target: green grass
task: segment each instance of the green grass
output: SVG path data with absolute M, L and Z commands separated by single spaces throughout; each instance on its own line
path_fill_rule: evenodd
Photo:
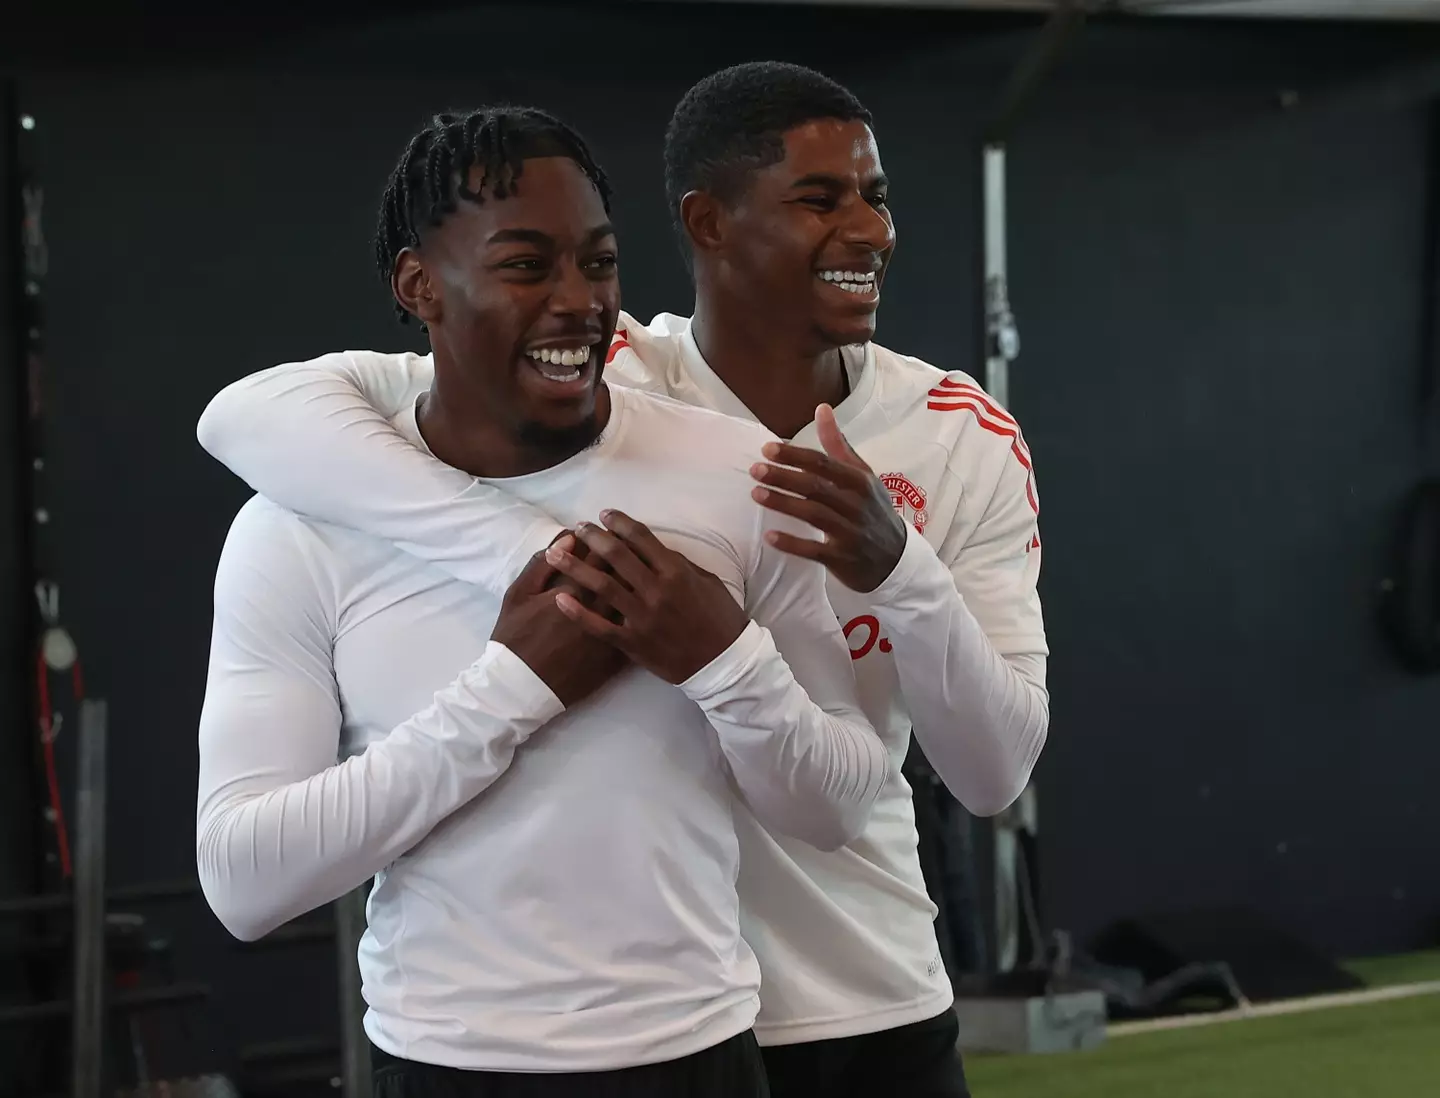
M 1431 996 L 1113 1038 L 1094 1051 L 1043 1056 L 970 1056 L 967 1070 L 975 1098 L 1286 1098 L 1390 1098 L 1440 1094 L 1440 996 Z M 1357 961 L 1348 967 L 1375 986 L 1440 979 L 1440 951 L 1425 954 Z
M 1345 967 L 1368 984 L 1375 987 L 1401 984 L 1440 981 L 1440 949 L 1415 953 L 1359 959 L 1347 963 Z

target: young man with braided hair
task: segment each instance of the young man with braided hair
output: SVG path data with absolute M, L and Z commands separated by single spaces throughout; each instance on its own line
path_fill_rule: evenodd
M 758 963 L 742 937 L 737 892 L 740 820 L 830 850 L 857 837 L 886 779 L 889 757 L 859 708 L 851 662 L 825 592 L 825 570 L 772 547 L 768 535 L 803 533 L 802 522 L 758 511 L 745 496 L 752 456 L 772 435 L 759 426 L 601 380 L 621 304 L 607 182 L 577 134 L 542 112 L 515 108 L 439 117 L 410 143 L 384 196 L 379 271 L 401 308 L 428 329 L 433 376 L 385 426 L 474 491 L 495 492 L 573 527 L 609 570 L 588 561 L 574 534 L 547 540 L 504 589 L 471 585 L 382 539 L 252 499 L 235 518 L 218 567 L 210 671 L 200 729 L 197 858 L 205 896 L 228 929 L 248 940 L 374 879 L 359 955 L 380 1098 L 750 1098 L 768 1093 L 752 1026 L 758 1011 Z M 564 580 L 544 556 L 549 547 L 581 583 Z
M 840 851 L 819 852 L 757 827 L 741 826 L 742 925 L 763 969 L 762 1010 L 756 1026 L 774 1094 L 783 1098 L 953 1098 L 966 1092 L 951 1001 L 918 857 L 913 803 L 900 769 L 913 733 L 945 784 L 973 813 L 1001 812 L 1024 789 L 1048 733 L 1047 644 L 1036 586 L 1040 565 L 1038 500 L 1028 448 L 1014 419 L 962 372 L 942 370 L 872 343 L 880 292 L 895 244 L 889 193 L 867 111 L 847 89 L 806 68 L 762 61 L 717 72 L 690 90 L 675 111 L 665 142 L 666 194 L 695 276 L 694 316 L 659 315 L 648 326 L 623 316 L 610 352 L 610 377 L 745 420 L 757 420 L 789 443 L 769 443 L 752 470 L 759 507 L 799 518 L 814 528 L 808 536 L 774 535 L 777 548 L 827 565 L 831 603 L 845 627 L 865 708 L 890 750 L 892 772 L 863 836 Z M 559 534 L 564 523 L 501 493 L 479 490 L 387 431 L 383 417 L 429 382 L 429 358 L 364 351 L 282 365 L 235 383 L 216 398 L 199 426 L 203 445 L 251 484 L 303 511 L 379 535 L 479 586 L 497 587 L 513 575 L 526 553 Z M 559 568 L 586 586 L 571 557 L 558 553 Z

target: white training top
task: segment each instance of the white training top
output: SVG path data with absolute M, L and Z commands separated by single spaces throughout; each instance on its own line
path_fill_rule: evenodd
M 899 772 L 912 729 L 944 783 L 970 811 L 986 816 L 1004 810 L 1024 788 L 1047 736 L 1046 641 L 1036 585 L 1040 568 L 1038 499 L 1029 452 L 1016 421 L 970 378 L 872 344 L 843 351 L 852 389 L 835 414 L 849 441 L 884 481 L 911 530 L 907 547 L 893 574 L 875 591 L 860 596 L 831 579 L 828 593 L 848 639 L 864 708 L 889 750 L 893 766 L 864 833 L 844 849 L 826 854 L 740 823 L 743 855 L 740 885 L 744 931 L 765 975 L 756 1032 L 762 1044 L 784 1044 L 876 1032 L 934 1016 L 950 1005 L 952 993 L 938 953 L 930 903 L 919 866 L 911 791 Z M 351 351 L 272 368 L 236 382 L 214 398 L 197 427 L 201 445 L 258 490 L 300 511 L 380 536 L 478 586 L 500 590 L 562 525 L 515 495 L 488 489 L 416 448 L 384 421 L 432 382 L 429 356 Z M 750 420 L 754 418 L 702 359 L 685 319 L 662 313 L 648 327 L 623 314 L 607 367 L 610 380 Z M 812 423 L 794 441 L 819 448 Z
M 613 388 L 611 418 L 598 443 L 552 469 L 487 483 L 571 524 L 615 506 L 648 524 L 663 541 L 719 576 L 753 621 L 729 649 L 678 688 L 633 668 L 569 711 L 515 654 L 489 639 L 501 599 L 371 535 L 300 517 L 261 497 L 250 501 L 235 519 L 218 568 L 210 672 L 201 724 L 197 856 L 205 896 L 230 931 L 249 940 L 376 877 L 360 957 L 370 1040 L 393 1056 L 468 1069 L 586 1072 L 668 1060 L 710 1047 L 751 1027 L 758 1008 L 759 970 L 739 923 L 737 820 L 751 820 L 734 789 L 771 830 L 833 849 L 856 837 L 887 778 L 890 758 L 858 707 L 851 658 L 825 595 L 823 567 L 778 553 L 762 537 L 771 526 L 812 534 L 803 524 L 762 515 L 747 499 L 747 468 L 770 435 L 761 428 L 649 394 Z M 395 420 L 402 436 L 421 446 L 412 405 Z

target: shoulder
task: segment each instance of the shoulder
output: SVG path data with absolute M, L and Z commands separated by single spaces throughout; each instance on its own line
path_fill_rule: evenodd
M 648 392 L 670 393 L 683 375 L 680 349 L 681 341 L 689 323 L 689 319 L 666 313 L 659 314 L 647 325 L 622 310 L 606 358 L 607 376 L 618 384 Z
M 433 374 L 433 358 L 429 355 L 411 351 L 391 352 L 357 348 L 327 352 L 310 358 L 289 360 L 280 364 L 281 369 L 301 367 L 337 372 L 346 372 L 356 370 L 386 374 L 401 374 L 407 377 L 423 376 L 428 377 Z
M 877 387 L 876 399 L 884 412 L 888 430 L 904 432 L 908 437 L 936 442 L 949 453 L 951 467 L 973 474 L 976 464 L 999 466 L 1011 461 L 1019 464 L 1027 474 L 1032 470 L 1029 452 L 1018 420 L 985 390 L 974 377 L 963 371 L 942 369 L 923 360 L 873 345 Z
M 624 469 L 641 475 L 650 506 L 659 506 L 662 500 L 667 516 L 661 524 L 670 532 L 699 540 L 691 545 L 703 554 L 703 545 L 725 544 L 741 574 L 749 574 L 763 546 L 759 540 L 767 511 L 754 504 L 749 491 L 754 485 L 748 469 L 762 457 L 761 447 L 775 436 L 760 425 L 653 393 L 612 389 L 613 397 L 624 404 L 625 424 L 618 455 Z
M 336 353 L 333 369 L 346 373 L 367 386 L 389 395 L 388 403 L 404 403 L 431 385 L 434 375 L 433 356 L 412 351 L 386 352 L 363 349 L 352 349 Z
M 229 527 L 216 572 L 215 595 L 217 603 L 253 603 L 269 600 L 309 607 L 318 604 L 333 608 L 344 555 L 336 541 L 347 536 L 345 531 L 299 515 L 258 494 L 242 505 Z
M 611 395 L 624 402 L 627 421 L 627 437 L 649 450 L 665 453 L 667 461 L 687 466 L 747 469 L 760 455 L 760 448 L 776 436 L 760 424 L 687 403 L 660 393 L 627 389 Z
M 223 557 L 239 562 L 275 563 L 302 558 L 306 555 L 303 551 L 308 534 L 307 523 L 298 515 L 257 493 L 241 506 L 231 523 L 224 546 Z
M 239 509 L 231 523 L 221 554 L 221 570 L 235 573 L 262 572 L 281 582 L 296 573 L 309 573 L 314 562 L 323 556 L 323 540 L 318 536 L 317 525 L 263 496 L 254 495 Z
M 356 365 L 371 365 L 394 369 L 414 370 L 418 369 L 433 370 L 433 360 L 430 355 L 411 351 L 388 352 L 369 349 L 347 349 L 322 356 L 318 361 L 330 359 L 347 360 Z

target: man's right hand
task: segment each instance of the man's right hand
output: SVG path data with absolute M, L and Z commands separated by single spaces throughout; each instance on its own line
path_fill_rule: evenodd
M 556 606 L 556 589 L 568 591 L 577 598 L 589 595 L 549 565 L 544 550 L 534 555 L 506 592 L 490 639 L 512 650 L 552 691 L 567 708 L 580 702 L 631 664 L 629 658 L 611 645 L 589 634 Z M 576 551 L 576 538 L 567 532 L 553 543 L 568 552 Z

